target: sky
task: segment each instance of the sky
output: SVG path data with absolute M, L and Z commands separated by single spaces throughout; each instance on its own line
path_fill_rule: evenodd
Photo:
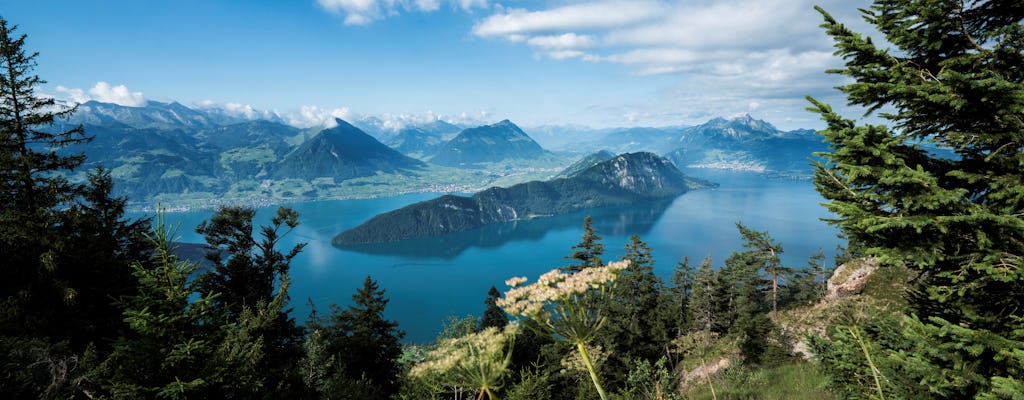
M 843 65 L 833 53 L 832 43 L 819 26 L 823 18 L 812 8 L 816 3 L 856 30 L 868 32 L 856 8 L 869 5 L 863 0 L 500 1 L 490 0 L 272 0 L 83 1 L 5 0 L 0 15 L 27 37 L 27 50 L 40 52 L 35 73 L 48 82 L 36 90 L 41 93 L 75 101 L 96 100 L 137 107 L 148 101 L 176 101 L 192 107 L 216 107 L 241 114 L 278 113 L 295 125 L 310 126 L 338 117 L 349 119 L 372 116 L 399 121 L 441 119 L 465 123 L 510 120 L 524 126 L 573 125 L 601 127 L 695 125 L 713 118 L 749 114 L 785 129 L 822 127 L 817 115 L 805 111 L 807 94 L 825 101 L 854 118 L 862 112 L 846 109 L 844 97 L 834 88 L 845 81 L 823 71 Z

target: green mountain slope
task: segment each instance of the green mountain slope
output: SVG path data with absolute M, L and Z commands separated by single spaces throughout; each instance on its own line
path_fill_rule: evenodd
M 544 149 L 513 123 L 508 120 L 504 120 L 495 124 L 466 129 L 445 144 L 429 161 L 434 164 L 455 167 L 472 167 L 480 164 L 498 162 L 508 159 L 532 159 L 544 155 Z
M 423 167 L 424 163 L 404 155 L 386 146 L 361 130 L 338 118 L 336 127 L 324 130 L 311 139 L 305 142 L 286 156 L 278 167 L 275 176 L 283 178 L 313 179 L 323 177 L 328 177 L 340 180 L 373 175 L 379 173 L 404 173 Z
M 696 188 L 707 187 L 708 183 L 691 178 L 683 174 L 669 161 L 650 153 L 628 153 L 602 162 L 567 177 L 546 181 L 533 181 L 505 188 L 493 187 L 469 197 L 449 195 L 411 205 L 398 210 L 378 215 L 357 227 L 341 233 L 333 239 L 334 244 L 377 243 L 440 235 L 474 229 L 493 223 L 535 218 L 565 213 L 585 208 L 607 206 L 674 197 Z

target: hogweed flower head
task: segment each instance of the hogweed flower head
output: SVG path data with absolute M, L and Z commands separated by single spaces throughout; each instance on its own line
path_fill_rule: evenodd
M 574 273 L 563 273 L 557 269 L 542 274 L 534 284 L 523 285 L 525 278 L 512 278 L 505 282 L 512 288 L 506 292 L 504 297 L 496 301 L 497 305 L 513 316 L 519 318 L 530 318 L 540 323 L 554 333 L 567 337 L 577 336 L 572 332 L 562 330 L 570 329 L 582 334 L 584 330 L 594 330 L 604 320 L 600 316 L 600 304 L 617 278 L 620 272 L 627 267 L 629 262 L 625 261 L 610 262 L 606 266 L 587 268 Z M 588 328 L 584 326 L 565 327 L 563 322 L 575 322 L 569 325 L 592 325 Z
M 535 283 L 523 286 L 525 278 L 512 278 L 505 282 L 511 287 L 496 303 L 509 314 L 517 318 L 530 318 L 542 329 L 575 345 L 601 399 L 607 398 L 586 348 L 586 343 L 591 341 L 606 319 L 602 312 L 602 308 L 606 303 L 612 287 L 622 270 L 628 267 L 629 261 L 611 262 L 604 266 L 587 268 L 571 274 L 561 273 L 558 269 L 552 270 L 540 276 Z
M 514 277 L 505 281 L 505 285 L 512 287 L 517 287 L 521 285 L 527 281 L 527 277 Z
M 420 378 L 430 376 L 438 377 L 441 381 L 453 386 L 478 388 L 482 394 L 500 388 L 505 377 L 512 352 L 512 344 L 519 324 L 509 324 L 502 330 L 492 327 L 460 337 L 441 341 L 436 348 L 426 354 L 426 360 L 415 365 L 409 372 L 411 376 Z

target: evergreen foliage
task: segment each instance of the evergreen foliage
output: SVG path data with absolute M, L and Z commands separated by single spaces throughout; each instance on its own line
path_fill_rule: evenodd
M 4 311 L 0 325 L 5 334 L 67 338 L 59 319 L 77 298 L 77 282 L 67 280 L 68 266 L 59 263 L 59 256 L 68 239 L 59 233 L 68 216 L 63 211 L 80 192 L 81 187 L 70 183 L 60 174 L 72 170 L 82 163 L 84 155 L 61 155 L 57 151 L 89 140 L 80 126 L 61 132 L 51 133 L 54 122 L 73 113 L 75 108 L 58 105 L 53 98 L 36 95 L 35 89 L 46 82 L 34 74 L 38 53 L 29 53 L 25 48 L 26 35 L 17 35 L 17 27 L 0 18 L 0 167 L 0 257 L 6 266 L 5 277 L 0 284 L 0 297 Z
M 669 308 L 669 313 L 667 320 L 671 327 L 675 329 L 674 336 L 682 336 L 691 327 L 692 323 L 688 310 L 692 300 L 693 290 L 695 283 L 695 272 L 689 264 L 689 259 L 683 256 L 683 260 L 677 263 L 674 269 L 671 281 L 672 285 L 668 290 L 668 297 L 665 302 Z
M 229 321 L 235 321 L 247 310 L 252 311 L 265 304 L 271 303 L 276 296 L 283 295 L 286 303 L 289 299 L 286 292 L 274 294 L 275 287 L 287 278 L 291 260 L 305 247 L 305 243 L 295 245 L 286 254 L 277 249 L 280 240 L 298 226 L 298 212 L 286 207 L 279 207 L 269 226 L 260 226 L 260 241 L 253 238 L 253 227 L 254 209 L 242 207 L 220 207 L 208 221 L 203 221 L 195 231 L 204 235 L 210 249 L 205 257 L 213 263 L 213 270 L 200 277 L 198 289 L 204 294 L 213 295 L 213 307 Z M 261 338 L 261 350 L 264 355 L 260 361 L 259 369 L 272 378 L 274 386 L 265 391 L 266 397 L 275 397 L 278 390 L 289 392 L 295 387 L 300 387 L 301 383 L 295 367 L 302 354 L 303 331 L 290 316 L 290 309 L 283 308 L 276 310 L 272 322 L 254 333 Z
M 723 325 L 722 320 L 723 316 L 721 312 L 724 303 L 720 297 L 717 288 L 719 279 L 716 271 L 712 269 L 712 260 L 708 257 L 702 261 L 701 265 L 695 275 L 690 301 L 687 305 L 687 312 L 688 318 L 691 322 L 689 329 L 707 332 L 717 331 Z
M 592 218 L 586 215 L 583 226 L 584 232 L 582 236 L 581 241 L 572 247 L 573 253 L 564 258 L 575 261 L 560 269 L 565 272 L 576 272 L 588 267 L 598 267 L 604 264 L 601 258 L 605 251 L 605 246 L 601 242 L 602 238 L 592 226 Z
M 1024 247 L 1024 101 L 1024 10 L 1019 3 L 994 1 L 878 0 L 862 13 L 894 48 L 882 49 L 876 42 L 850 30 L 819 8 L 825 19 L 824 28 L 835 41 L 838 55 L 846 61 L 845 67 L 834 71 L 855 81 L 839 88 L 850 103 L 876 112 L 892 126 L 865 124 L 841 117 L 827 105 L 812 99 L 813 108 L 829 126 L 822 132 L 832 151 L 820 154 L 828 161 L 818 166 L 814 183 L 836 217 L 833 221 L 859 250 L 890 265 L 909 265 L 923 272 L 916 295 L 911 298 L 912 315 L 903 321 L 905 337 L 891 342 L 865 336 L 880 343 L 881 357 L 900 356 L 907 367 L 881 371 L 883 376 L 911 376 L 935 398 L 995 398 L 1024 385 L 1024 360 L 1017 356 L 1024 348 L 1024 269 L 1021 264 Z M 954 157 L 939 157 L 928 151 L 927 145 L 954 153 Z M 841 343 L 850 339 L 834 336 Z
M 613 388 L 625 383 L 626 373 L 634 362 L 641 361 L 654 362 L 664 354 L 663 344 L 670 339 L 670 329 L 667 319 L 668 315 L 662 294 L 664 287 L 663 282 L 654 273 L 654 261 L 649 246 L 636 235 L 632 235 L 625 247 L 626 254 L 621 258 L 629 262 L 627 267 L 621 271 L 612 290 L 608 306 L 606 327 L 598 337 L 602 347 L 611 350 L 606 371 L 619 371 L 610 374 L 607 380 Z
M 405 334 L 397 328 L 397 323 L 385 319 L 383 313 L 388 301 L 378 283 L 367 276 L 362 287 L 353 294 L 354 304 L 345 309 L 332 305 L 330 317 L 310 319 L 309 324 L 310 333 L 318 335 L 326 351 L 333 359 L 334 363 L 327 372 L 322 394 L 328 398 L 373 399 L 387 399 L 398 391 L 401 368 L 397 360 L 403 351 L 399 342 Z
M 112 354 L 92 373 L 98 384 L 114 398 L 146 398 L 256 397 L 267 382 L 256 368 L 263 354 L 261 350 L 262 339 L 253 333 L 273 320 L 266 310 L 283 307 L 285 296 L 279 295 L 270 303 L 261 303 L 254 309 L 246 309 L 235 322 L 225 324 L 212 303 L 217 294 L 200 294 L 197 299 L 191 297 L 198 292 L 196 281 L 189 278 L 198 269 L 195 264 L 179 260 L 173 253 L 172 242 L 174 231 L 165 226 L 160 215 L 152 238 L 155 249 L 153 268 L 135 264 L 134 276 L 139 280 L 138 292 L 124 302 L 124 316 L 132 331 L 130 336 L 123 337 L 116 342 Z M 286 281 L 281 292 L 286 292 Z
M 480 330 L 490 327 L 495 327 L 501 329 L 505 327 L 508 323 L 508 318 L 504 311 L 499 307 L 497 305 L 497 300 L 501 298 L 501 294 L 496 287 L 492 285 L 488 292 L 488 296 L 484 302 L 486 308 L 480 323 Z

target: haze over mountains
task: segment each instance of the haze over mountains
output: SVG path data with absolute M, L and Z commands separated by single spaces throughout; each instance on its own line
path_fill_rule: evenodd
M 131 107 L 92 101 L 80 105 L 77 114 L 61 124 L 83 124 L 95 141 L 67 151 L 87 153 L 86 171 L 100 165 L 112 172 L 118 192 L 136 203 L 229 198 L 278 200 L 387 195 L 419 191 L 474 191 L 497 184 L 506 185 L 551 177 L 587 155 L 606 150 L 605 156 L 642 151 L 664 156 L 679 167 L 728 169 L 809 176 L 808 157 L 826 147 L 812 131 L 780 132 L 770 124 L 747 116 L 733 119 L 717 118 L 701 125 L 686 127 L 600 129 L 549 126 L 525 130 L 508 120 L 481 126 L 461 126 L 439 120 L 396 127 L 371 117 L 352 121 L 336 120 L 332 127 L 299 128 L 287 125 L 283 119 L 272 114 L 235 115 L 217 109 L 191 108 L 178 103 L 149 102 L 145 107 Z M 71 178 L 84 180 L 84 171 Z

